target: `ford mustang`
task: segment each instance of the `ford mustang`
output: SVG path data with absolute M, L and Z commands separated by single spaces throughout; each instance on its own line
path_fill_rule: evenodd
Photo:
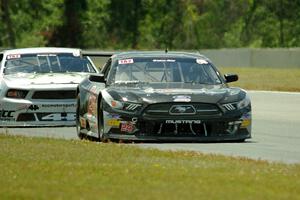
M 88 75 L 92 73 L 98 73 L 97 69 L 88 57 L 83 57 L 80 49 L 58 48 L 27 48 L 21 49 L 6 50 L 0 53 L 1 60 L 0 77 L 0 126 L 60 126 L 71 125 L 75 126 L 76 100 L 76 89 L 79 83 Z
M 77 133 L 80 138 L 93 138 L 102 141 L 112 140 L 147 141 L 222 141 L 226 140 L 235 141 L 243 141 L 251 136 L 251 104 L 249 96 L 245 90 L 235 87 L 230 87 L 227 83 L 239 80 L 236 74 L 228 74 L 222 75 L 207 57 L 197 53 L 173 52 L 149 52 L 126 52 L 114 54 L 103 67 L 100 74 L 93 74 L 84 79 L 79 85 L 77 91 Z

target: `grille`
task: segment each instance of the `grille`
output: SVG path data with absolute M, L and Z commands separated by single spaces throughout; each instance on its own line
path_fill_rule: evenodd
M 18 116 L 17 121 L 35 121 L 35 118 L 33 113 L 23 113 Z
M 52 91 L 37 91 L 33 93 L 32 99 L 75 99 L 76 97 L 76 91 L 74 90 L 62 90 L 54 91 L 50 90 Z
M 154 104 L 150 105 L 146 108 L 144 113 L 147 115 L 156 116 L 169 116 L 173 114 L 171 113 L 170 115 L 170 109 L 172 109 L 177 106 L 181 106 L 183 107 L 188 106 L 192 106 L 195 110 L 196 112 L 193 114 L 198 115 L 206 115 L 204 116 L 211 115 L 218 115 L 221 113 L 219 109 L 216 105 L 210 104 L 197 103 L 191 104 L 185 104 L 171 103 L 167 104 L 165 103 L 163 104 Z M 175 115 L 189 115 L 194 113 L 189 113 L 187 109 L 187 111 L 182 113 L 178 113 Z
M 226 129 L 228 128 L 227 124 L 223 122 L 204 122 L 200 124 L 194 124 L 196 123 L 190 124 L 167 124 L 163 122 L 156 122 L 150 121 L 152 122 L 145 122 L 145 121 L 139 123 L 139 127 L 140 131 L 139 134 L 143 136 L 170 137 L 204 137 L 211 137 L 224 135 L 228 135 L 228 133 L 226 133 Z
M 156 123 L 141 123 L 140 126 L 140 135 L 155 136 L 170 137 L 174 136 L 185 137 L 194 137 L 205 136 L 209 136 L 211 132 L 211 127 L 204 124 L 176 124 Z

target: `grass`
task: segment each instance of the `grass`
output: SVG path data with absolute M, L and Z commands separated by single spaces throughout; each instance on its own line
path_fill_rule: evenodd
M 294 68 L 263 68 L 245 67 L 241 68 L 233 67 L 225 67 L 219 69 L 223 74 L 230 73 L 235 73 L 239 75 L 239 81 L 229 84 L 232 86 L 236 86 L 241 87 L 245 89 L 252 90 L 260 90 L 281 91 L 285 91 L 300 92 L 300 69 Z
M 0 134 L 0 199 L 220 199 L 224 200 L 229 199 L 300 199 L 300 165 L 289 165 L 278 163 L 271 163 L 243 158 L 236 158 L 191 152 L 180 152 L 162 151 L 151 149 L 143 149 L 129 145 L 110 143 L 106 144 L 76 140 L 68 141 L 60 139 L 38 138 L 30 138 Z

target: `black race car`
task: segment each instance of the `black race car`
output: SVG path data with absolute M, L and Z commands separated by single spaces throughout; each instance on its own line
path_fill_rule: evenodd
M 223 77 L 209 59 L 202 55 L 195 53 L 173 52 L 127 52 L 114 54 L 102 68 L 101 74 L 91 75 L 82 81 L 78 86 L 77 121 L 77 132 L 79 137 L 98 138 L 101 142 L 110 139 L 164 141 L 222 141 L 226 140 L 243 141 L 251 136 L 251 104 L 248 94 L 242 89 L 228 86 L 227 82 L 238 81 L 238 76 L 228 74 Z

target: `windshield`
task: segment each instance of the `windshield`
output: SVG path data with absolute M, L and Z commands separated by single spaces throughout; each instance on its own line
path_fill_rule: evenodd
M 47 73 L 51 72 L 55 73 L 72 72 L 96 72 L 87 58 L 76 57 L 72 54 L 66 53 L 61 54 L 22 54 L 8 55 L 6 60 L 4 72 L 5 74 L 24 73 Z
M 215 70 L 209 62 L 203 59 L 171 58 L 134 58 L 130 59 L 118 60 L 115 64 L 109 78 L 109 83 L 130 83 L 153 82 L 181 82 L 185 83 L 208 84 L 220 84 L 221 81 Z

